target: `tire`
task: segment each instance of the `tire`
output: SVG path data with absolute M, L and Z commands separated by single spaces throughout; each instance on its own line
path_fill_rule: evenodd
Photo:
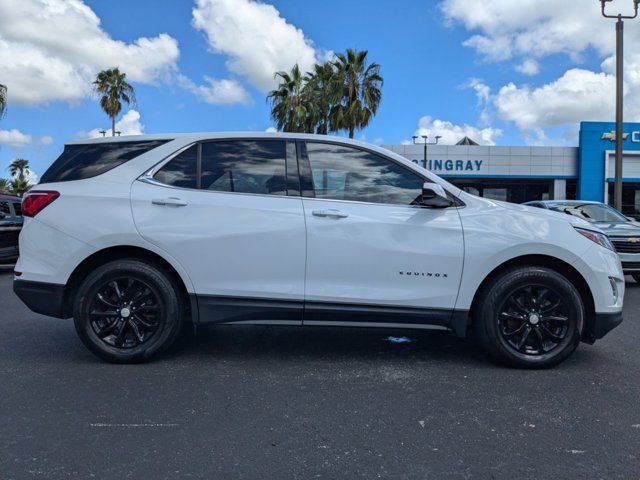
M 584 324 L 585 310 L 581 297 L 574 285 L 566 278 L 557 272 L 546 267 L 526 266 L 508 270 L 492 280 L 484 289 L 474 316 L 474 323 L 478 337 L 483 348 L 491 357 L 508 366 L 519 368 L 537 369 L 555 366 L 569 357 L 577 347 L 580 342 Z
M 638 283 L 640 283 L 640 273 L 633 273 L 635 274 L 631 274 L 632 278 Z
M 124 259 L 110 262 L 99 267 L 90 273 L 80 284 L 74 299 L 73 312 L 75 328 L 81 340 L 90 351 L 102 359 L 114 363 L 138 363 L 146 361 L 167 348 L 174 342 L 178 335 L 183 322 L 184 307 L 178 287 L 167 273 L 156 265 L 133 259 Z

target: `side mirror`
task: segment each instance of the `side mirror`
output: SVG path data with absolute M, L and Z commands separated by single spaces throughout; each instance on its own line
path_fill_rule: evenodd
M 424 206 L 434 208 L 444 208 L 452 206 L 453 202 L 448 198 L 446 192 L 442 186 L 436 183 L 431 183 L 427 182 L 423 184 L 421 205 Z
M 637 221 L 636 218 L 628 216 L 625 216 L 626 219 L 632 222 L 636 222 Z

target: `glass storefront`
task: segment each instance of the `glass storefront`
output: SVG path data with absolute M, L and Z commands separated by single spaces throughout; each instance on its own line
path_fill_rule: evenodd
M 575 179 L 569 179 L 567 180 L 566 181 L 566 200 L 576 200 L 577 198 L 577 180 Z
M 627 216 L 635 218 L 636 220 L 640 220 L 640 183 L 633 182 L 623 182 L 622 203 L 622 213 Z M 609 205 L 614 205 L 614 183 L 610 182 L 608 185 L 609 195 Z
M 551 194 L 553 181 L 547 180 L 503 179 L 463 179 L 460 178 L 448 180 L 459 188 L 469 193 L 474 195 L 491 199 L 516 203 L 520 203 L 537 200 L 547 200 L 551 198 Z

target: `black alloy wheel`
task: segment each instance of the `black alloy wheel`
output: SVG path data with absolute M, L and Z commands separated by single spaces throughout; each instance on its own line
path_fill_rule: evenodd
M 91 318 L 91 326 L 98 337 L 108 345 L 119 348 L 133 348 L 146 342 L 158 331 L 161 320 L 159 299 L 153 288 L 141 281 L 131 277 L 121 277 L 109 281 L 98 288 L 89 307 L 89 314 Z
M 80 284 L 74 299 L 74 323 L 78 334 L 83 342 L 94 354 L 107 361 L 119 363 L 135 363 L 145 361 L 170 346 L 178 335 L 185 313 L 185 307 L 176 281 L 161 267 L 143 260 L 131 259 L 111 261 L 95 269 Z
M 558 364 L 570 356 L 580 343 L 585 319 L 585 308 L 579 292 L 570 280 L 560 273 L 547 267 L 537 266 L 519 266 L 503 272 L 492 279 L 484 287 L 472 313 L 474 328 L 483 347 L 488 354 L 506 365 L 521 368 L 547 368 Z
M 560 294 L 548 286 L 540 285 L 529 285 L 514 290 L 506 299 L 499 308 L 498 323 L 498 330 L 504 342 L 518 352 L 528 355 L 542 355 L 550 352 L 559 346 L 566 337 L 569 323 L 569 308 Z

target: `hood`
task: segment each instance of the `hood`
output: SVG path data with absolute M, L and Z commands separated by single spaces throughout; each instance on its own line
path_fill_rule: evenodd
M 555 219 L 567 221 L 569 223 L 577 227 L 594 230 L 598 230 L 599 229 L 598 225 L 587 222 L 587 221 L 571 215 L 546 209 L 500 201 L 491 201 L 495 204 L 507 209 L 524 213 L 548 218 L 551 217 Z
M 640 237 L 640 225 L 636 222 L 597 222 L 593 224 L 600 229 L 605 233 L 610 236 L 635 236 Z

